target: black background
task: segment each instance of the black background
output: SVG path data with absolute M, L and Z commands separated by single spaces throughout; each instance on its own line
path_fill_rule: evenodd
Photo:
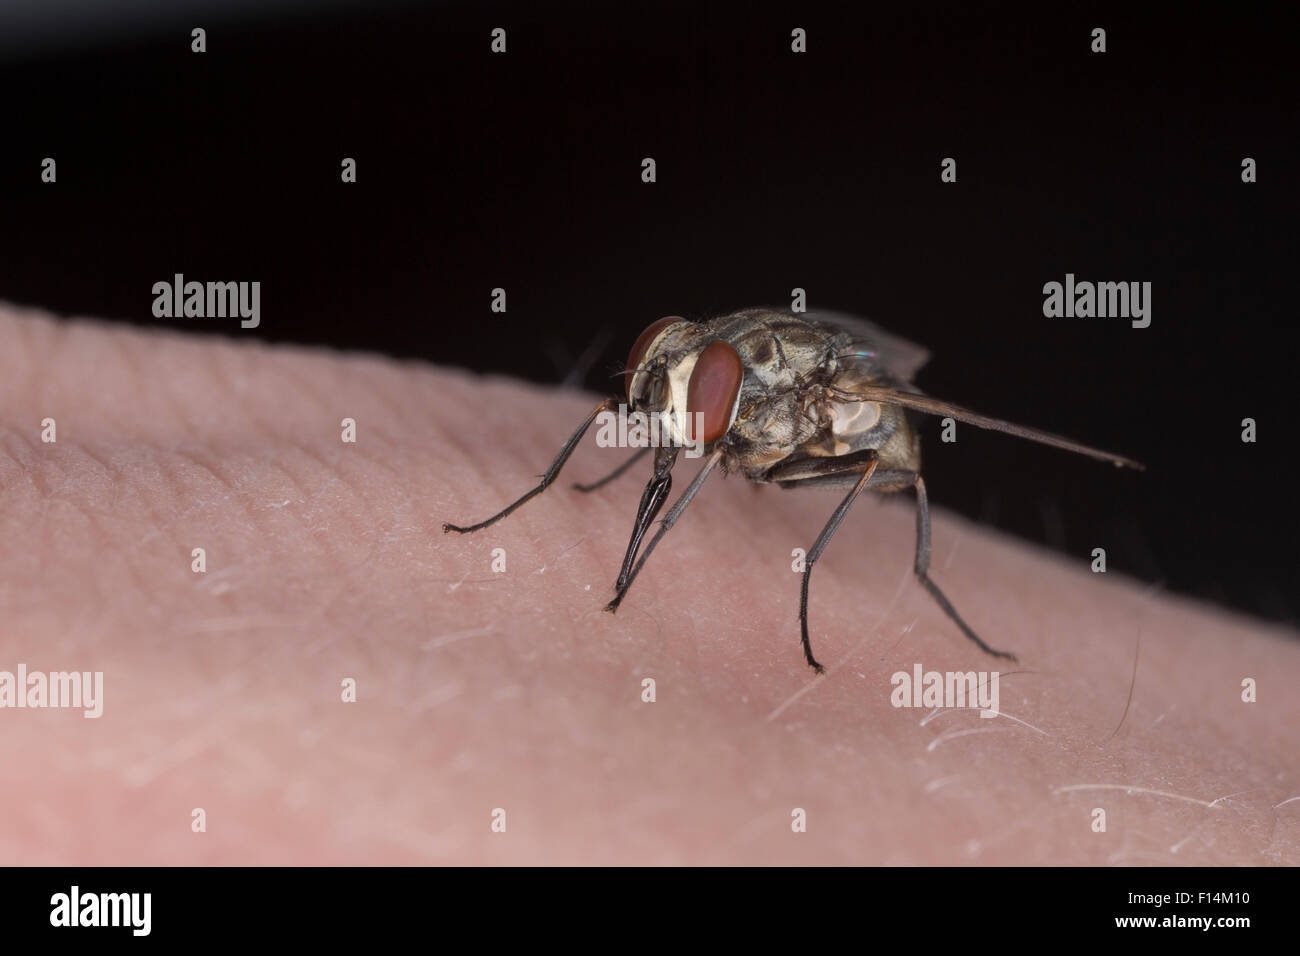
M 936 353 L 917 381 L 929 393 L 1139 458 L 1151 469 L 1140 475 L 967 427 L 953 446 L 927 431 L 925 472 L 933 501 L 1087 560 L 1092 547 L 1106 547 L 1110 568 L 1294 625 L 1300 581 L 1290 455 L 1296 336 L 1296 92 L 1290 27 L 1239 6 L 1138 13 L 1121 6 L 1071 4 L 1069 8 L 851 5 L 478 3 L 312 8 L 247 19 L 200 12 L 104 39 L 69 26 L 60 40 L 9 45 L 0 73 L 5 105 L 0 163 L 0 298 L 58 311 L 231 335 L 371 350 L 558 383 L 576 369 L 585 387 L 608 392 L 637 332 L 664 313 L 700 318 L 756 304 L 788 305 L 793 287 L 806 288 L 810 306 L 862 313 Z M 178 271 L 193 279 L 262 282 L 262 327 L 242 332 L 236 320 L 152 319 L 152 285 Z M 1122 319 L 1044 318 L 1042 285 L 1070 273 L 1091 281 L 1152 281 L 1153 324 L 1139 331 Z M 207 53 L 190 53 L 190 27 L 207 27 Z M 44 156 L 58 160 L 58 185 L 39 183 Z M 491 55 L 489 31 L 507 28 L 508 53 Z M 340 183 L 342 157 L 358 160 L 358 184 Z M 792 27 L 807 29 L 809 53 L 790 53 Z M 958 183 L 940 183 L 940 160 L 957 159 Z M 1244 156 L 1257 159 L 1259 183 L 1240 182 Z M 1242 418 L 1258 420 L 1258 444 L 1240 441 Z M 1108 52 L 1090 53 L 1091 29 L 1106 28 Z M 490 291 L 507 289 L 508 313 L 490 312 Z M 657 183 L 640 181 L 645 156 L 657 160 Z
M 729 869 L 726 889 L 720 892 L 715 868 L 677 868 L 682 898 L 700 903 L 667 907 L 653 922 L 659 936 L 731 943 L 739 949 L 807 945 L 810 930 L 797 918 L 722 926 L 722 920 L 701 920 L 706 905 L 774 896 L 852 902 L 859 920 L 870 920 L 872 940 L 905 952 L 921 938 L 945 941 L 981 933 L 1008 941 L 1033 936 L 1041 938 L 1067 920 L 1071 940 L 1112 946 L 1129 934 L 1133 942 L 1160 936 L 1184 945 L 1194 936 L 1229 942 L 1255 941 L 1255 946 L 1284 932 L 1293 906 L 1292 871 L 1285 867 L 1241 867 L 1228 871 L 1206 867 L 1028 868 L 998 867 L 995 880 L 973 881 L 969 867 L 897 867 L 883 886 L 877 874 L 845 867 Z M 405 944 L 412 929 L 437 932 L 439 914 L 454 913 L 461 926 L 491 925 L 493 938 L 519 950 L 537 942 L 538 928 L 555 923 L 555 894 L 537 892 L 535 869 L 495 867 L 464 868 L 433 884 L 429 872 L 392 867 L 132 867 L 0 869 L 0 910 L 8 940 L 50 946 L 174 946 L 184 940 L 241 950 L 281 925 L 303 949 L 372 948 L 386 940 Z M 621 866 L 618 870 L 571 868 L 548 875 L 560 898 L 584 900 L 583 931 L 597 938 L 613 937 L 644 923 L 646 902 L 663 890 L 661 870 Z M 69 893 L 73 884 L 83 893 L 151 892 L 151 934 L 136 938 L 128 928 L 51 927 L 52 895 Z M 1116 927 L 1116 918 L 1248 918 L 1249 927 L 1176 928 Z M 1178 893 L 1247 895 L 1249 902 L 1155 905 L 1129 902 L 1133 894 L 1173 897 Z M 509 887 L 510 919 L 503 921 L 500 902 Z M 322 918 L 322 907 L 332 904 L 340 916 Z

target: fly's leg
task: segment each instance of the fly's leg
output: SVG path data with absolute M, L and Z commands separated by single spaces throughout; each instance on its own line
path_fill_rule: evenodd
M 587 493 L 595 491 L 620 477 L 652 450 L 652 446 L 647 446 L 642 448 L 631 458 L 619 466 L 613 471 L 602 478 L 590 484 L 575 483 L 571 486 L 580 492 Z
M 626 580 L 620 580 L 616 587 L 616 595 L 603 610 L 614 613 L 635 579 L 658 543 L 673 525 L 697 493 L 704 481 L 723 457 L 723 449 L 719 448 L 713 453 L 685 491 L 679 498 L 663 520 L 659 529 L 647 545 L 639 560 Z
M 882 470 L 875 473 L 875 487 L 885 491 L 902 489 L 912 484 L 917 493 L 917 540 L 914 572 L 922 584 L 945 613 L 968 638 L 989 654 L 1015 662 L 1017 658 L 1013 653 L 992 649 L 964 622 L 951 603 L 929 576 L 930 547 L 930 519 L 925 484 L 918 473 L 899 470 Z M 785 487 L 846 484 L 875 455 L 873 451 L 868 450 L 837 458 L 787 461 L 772 468 L 764 477 Z M 820 667 L 812 657 L 808 640 L 806 607 L 808 583 L 812 562 L 824 549 L 826 541 L 861 488 L 862 478 L 856 484 L 829 523 L 806 560 L 800 616 L 805 655 L 809 663 L 820 671 Z
M 567 441 L 543 477 L 540 483 L 516 501 L 498 513 L 476 524 L 468 526 L 459 526 L 448 523 L 443 524 L 443 532 L 471 533 L 486 527 L 507 516 L 551 485 L 589 427 L 602 412 L 615 410 L 619 401 L 614 398 L 608 398 L 599 403 Z
M 913 479 L 917 497 L 917 543 L 914 570 L 917 577 L 941 608 L 969 639 L 990 655 L 1017 662 L 1016 656 L 1010 652 L 993 649 L 987 644 L 967 625 L 941 590 L 928 576 L 930 557 L 930 520 L 927 496 L 924 483 L 920 475 L 916 474 Z
M 800 611 L 801 641 L 807 663 L 819 674 L 825 673 L 825 669 L 813 656 L 809 638 L 807 609 L 810 578 L 814 562 L 819 558 L 855 500 L 866 486 L 878 466 L 878 459 L 873 451 L 866 459 L 861 475 L 831 517 L 806 556 L 802 580 Z

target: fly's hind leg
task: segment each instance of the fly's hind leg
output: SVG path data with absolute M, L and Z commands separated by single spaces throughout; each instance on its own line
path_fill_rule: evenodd
M 924 483 L 920 475 L 915 473 L 912 480 L 917 495 L 917 540 L 914 570 L 917 577 L 941 608 L 966 636 L 988 654 L 1015 662 L 1017 658 L 1013 653 L 994 649 L 982 640 L 964 621 L 948 599 L 928 575 L 930 559 L 930 520 L 927 496 Z

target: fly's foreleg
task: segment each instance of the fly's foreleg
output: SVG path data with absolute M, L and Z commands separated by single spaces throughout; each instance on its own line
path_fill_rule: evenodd
M 459 526 L 448 523 L 443 524 L 443 532 L 469 533 L 482 529 L 504 518 L 549 487 L 555 479 L 589 427 L 602 412 L 617 409 L 618 399 L 608 398 L 596 406 L 565 444 L 538 485 L 501 511 L 479 523 L 468 526 Z

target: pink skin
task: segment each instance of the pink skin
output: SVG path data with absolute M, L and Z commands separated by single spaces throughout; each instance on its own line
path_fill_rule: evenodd
M 828 675 L 818 680 L 801 660 L 792 549 L 809 547 L 842 492 L 789 492 L 713 477 L 654 556 L 617 615 L 604 614 L 648 465 L 586 497 L 568 486 L 603 474 L 630 454 L 584 441 L 555 487 L 498 525 L 470 536 L 443 535 L 440 524 L 483 519 L 529 488 L 595 397 L 372 357 L 115 328 L 0 310 L 0 670 L 103 670 L 104 716 L 93 721 L 72 710 L 0 710 L 0 862 L 8 864 L 638 863 L 1300 864 L 1300 790 L 1300 645 L 1292 633 L 1140 586 L 935 510 L 934 576 L 979 631 L 1021 657 L 1018 666 L 988 658 L 963 637 L 912 579 L 913 517 L 910 498 L 860 500 L 821 561 L 812 583 L 812 636 Z M 891 707 L 892 673 L 925 670 L 1000 670 L 1001 717 Z M 43 418 L 57 419 L 57 444 L 39 441 Z M 1132 702 L 1124 715 L 1139 630 L 1141 647 Z M 1245 677 L 1259 681 L 1258 703 L 1241 702 Z M 357 443 L 339 440 L 344 417 L 357 420 Z M 493 808 L 507 810 L 507 833 L 491 832 Z M 194 547 L 206 548 L 207 573 L 190 570 Z M 351 677 L 360 699 L 341 703 L 341 680 Z M 191 832 L 192 809 L 206 810 L 207 832 Z M 807 833 L 791 832 L 793 809 L 806 810 Z M 642 702 L 642 679 L 655 679 L 657 702 Z M 1106 810 L 1106 833 L 1091 830 L 1096 807 Z M 506 550 L 506 572 L 491 570 L 495 548 Z M 1060 468 L 1102 467 L 1063 455 Z M 683 462 L 677 490 L 699 464 Z

